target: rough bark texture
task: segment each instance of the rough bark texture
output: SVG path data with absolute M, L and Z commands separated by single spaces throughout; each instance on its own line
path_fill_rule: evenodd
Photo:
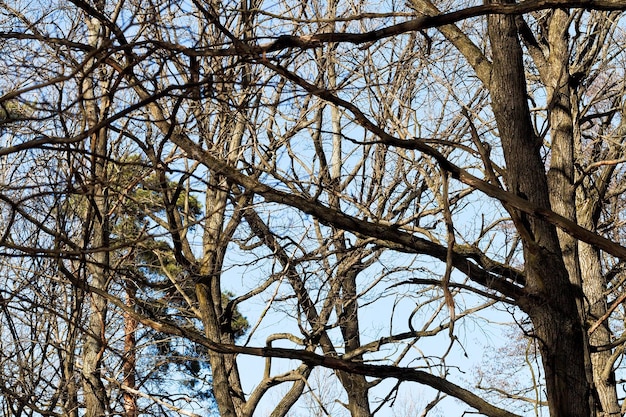
M 589 402 L 590 391 L 585 372 L 585 345 L 577 308 L 577 300 L 583 293 L 571 285 L 563 259 L 556 229 L 544 221 L 510 210 L 522 239 L 524 250 L 527 295 L 520 300 L 520 306 L 531 318 L 541 351 L 545 375 L 550 413 L 554 417 L 590 416 Z M 493 56 L 493 66 L 489 88 L 492 99 L 492 107 L 497 123 L 507 168 L 506 177 L 508 190 L 541 207 L 550 208 L 550 202 L 546 173 L 539 153 L 540 145 L 533 131 L 527 100 L 526 87 L 521 48 L 514 19 L 507 16 L 493 15 L 488 18 L 489 37 Z
M 568 34 L 567 36 L 569 15 L 563 10 L 555 10 L 551 16 L 549 35 L 550 54 L 542 78 L 547 88 L 548 100 L 548 115 L 550 124 L 551 148 L 550 168 L 547 175 L 551 207 L 555 212 L 571 220 L 576 222 L 576 209 L 574 179 L 574 151 L 573 122 L 570 98 L 571 94 L 568 64 L 569 53 Z M 580 272 L 578 266 L 576 239 L 561 230 L 557 230 L 563 256 L 572 284 L 580 286 Z
M 601 317 L 607 312 L 604 279 L 601 272 L 600 257 L 599 251 L 592 246 L 581 242 L 579 246 L 581 268 L 583 280 L 583 288 L 589 307 L 589 315 L 592 321 Z M 594 385 L 597 395 L 596 416 L 622 416 L 619 404 L 615 381 L 615 373 L 613 369 L 612 350 L 591 353 L 591 359 Z M 602 346 L 611 343 L 611 334 L 606 324 L 598 327 L 588 338 L 592 346 Z
M 358 309 L 356 279 L 359 271 L 352 268 L 347 271 L 338 270 L 337 274 L 342 280 L 342 291 L 340 301 L 341 305 L 340 308 L 341 314 L 340 325 L 345 347 L 345 352 L 348 354 L 356 350 L 361 346 L 358 319 Z M 369 403 L 369 387 L 365 376 L 352 374 L 343 372 L 336 372 L 348 396 L 348 407 L 352 417 L 369 417 L 371 414 Z M 363 359 L 361 355 L 357 355 L 352 359 L 358 361 Z
M 93 287 L 104 290 L 107 286 L 109 271 L 109 221 L 107 173 L 107 159 L 108 145 L 106 129 L 98 129 L 91 136 L 90 149 L 92 153 L 91 162 L 90 206 L 85 221 L 88 226 L 86 238 L 90 238 L 90 246 L 96 250 L 88 261 L 91 283 Z M 101 368 L 105 345 L 105 336 L 107 309 L 107 302 L 105 298 L 95 294 L 90 294 L 90 316 L 88 326 L 88 330 L 83 347 L 83 383 L 86 417 L 100 417 L 105 415 L 107 409 L 108 399 L 101 375 Z M 100 118 L 99 109 L 96 103 L 95 85 L 92 80 L 93 74 L 87 73 L 84 78 L 83 87 L 84 106 L 87 122 L 89 128 L 96 126 Z M 98 43 L 101 26 L 96 20 L 87 19 L 87 24 L 90 44 L 95 47 Z
M 606 292 L 606 280 L 602 272 L 600 252 L 597 248 L 584 242 L 578 242 L 583 288 L 588 308 L 588 317 L 587 321 L 590 325 L 603 317 L 607 311 Z M 596 416 L 602 417 L 623 415 L 618 399 L 615 378 L 613 351 L 609 349 L 596 352 L 591 354 L 594 386 L 597 396 Z M 599 211 L 600 202 L 604 199 L 608 186 L 608 182 L 614 170 L 614 165 L 605 168 L 595 181 L 587 180 L 578 188 L 577 203 L 579 223 L 590 230 L 596 230 L 599 217 Z M 612 340 L 612 335 L 606 321 L 589 335 L 589 342 L 591 346 L 604 346 L 610 344 Z M 623 156 L 622 145 L 617 144 L 609 156 L 610 160 Z
M 572 91 L 569 67 L 569 13 L 563 10 L 555 10 L 551 12 L 548 33 L 549 55 L 544 67 L 540 72 L 547 91 L 548 99 L 548 115 L 550 126 L 551 151 L 550 166 L 547 176 L 551 207 L 553 211 L 574 222 L 577 222 L 576 203 L 575 174 L 574 119 L 572 109 Z M 577 240 L 572 236 L 557 228 L 558 236 L 563 258 L 570 282 L 575 288 L 583 290 L 580 260 Z M 585 349 L 584 353 L 587 379 L 591 387 L 594 381 L 587 334 L 584 329 L 587 313 L 583 298 L 577 297 L 577 303 Z M 592 394 L 589 398 L 591 410 L 597 408 Z
M 236 411 L 229 383 L 228 370 L 228 365 L 225 359 L 227 356 L 214 351 L 209 351 L 209 357 L 211 366 L 213 383 L 213 391 L 220 415 L 226 417 L 235 417 L 238 415 Z M 203 279 L 203 282 L 196 285 L 196 296 L 198 297 L 199 307 L 203 315 L 202 320 L 205 327 L 205 333 L 207 338 L 214 341 L 221 332 L 219 326 L 218 317 L 213 307 L 215 304 L 210 295 L 210 279 Z
M 99 417 L 105 415 L 108 401 L 101 376 L 101 367 L 105 346 L 104 337 L 106 324 L 107 306 L 106 300 L 98 295 L 90 294 L 90 315 L 87 333 L 83 347 L 83 382 L 85 401 L 85 417 Z M 91 285 L 100 289 L 105 289 L 107 285 L 107 278 L 108 252 L 101 250 L 108 246 L 108 222 L 102 214 L 107 212 L 105 191 L 101 185 L 95 185 L 93 198 L 95 207 L 94 214 L 91 219 L 93 223 L 93 247 L 101 249 L 91 258 L 92 265 L 90 269 L 91 277 Z M 101 164 L 100 168 L 96 168 L 96 177 L 101 178 Z M 96 146 L 97 152 L 103 150 L 98 146 Z

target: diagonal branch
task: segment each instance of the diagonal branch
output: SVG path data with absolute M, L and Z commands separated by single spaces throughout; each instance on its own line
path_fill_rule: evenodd
M 243 354 L 260 357 L 268 357 L 298 360 L 310 366 L 318 366 L 350 373 L 381 378 L 393 378 L 403 381 L 411 381 L 426 385 L 459 399 L 488 417 L 518 417 L 517 415 L 495 406 L 469 391 L 443 378 L 416 369 L 385 365 L 374 365 L 351 361 L 335 357 L 323 356 L 310 351 L 293 349 L 266 347 L 248 347 L 219 343 L 209 339 L 194 329 L 182 328 L 172 323 L 162 320 L 151 319 L 138 313 L 116 297 L 101 289 L 92 287 L 70 275 L 66 276 L 77 286 L 106 298 L 113 304 L 141 323 L 152 328 L 157 331 L 177 336 L 184 337 L 213 351 L 225 354 Z
M 336 105 L 341 106 L 351 112 L 356 122 L 363 127 L 380 138 L 380 143 L 405 149 L 417 150 L 435 159 L 443 169 L 449 172 L 453 178 L 490 196 L 499 200 L 504 204 L 530 215 L 544 220 L 561 229 L 575 238 L 595 246 L 620 259 L 626 260 L 626 247 L 612 241 L 580 226 L 575 222 L 564 217 L 548 209 L 540 207 L 525 199 L 477 177 L 449 161 L 443 154 L 420 139 L 399 139 L 390 134 L 369 119 L 355 104 L 342 99 L 337 96 L 330 91 L 319 87 L 309 82 L 279 65 L 268 63 L 264 63 L 267 67 L 274 70 L 282 76 L 300 86 L 308 92 Z M 179 145 L 184 149 L 194 143 L 190 140 L 188 145 Z M 180 136 L 174 139 L 179 140 Z
M 229 35 L 235 45 L 225 48 L 191 48 L 160 42 L 155 42 L 170 49 L 174 49 L 188 55 L 205 56 L 228 56 L 246 54 L 259 56 L 271 52 L 281 51 L 291 48 L 305 49 L 318 48 L 328 43 L 343 43 L 360 44 L 369 43 L 410 32 L 416 32 L 431 28 L 440 28 L 464 20 L 492 14 L 519 15 L 535 11 L 558 8 L 581 8 L 599 10 L 626 10 L 626 0 L 579 0 L 575 1 L 561 0 L 528 0 L 515 4 L 502 4 L 494 3 L 470 7 L 447 13 L 426 15 L 410 20 L 371 31 L 359 33 L 332 32 L 318 33 L 310 35 L 282 35 L 266 45 L 252 45 L 246 44 Z M 213 18 L 211 23 L 218 24 L 217 20 Z

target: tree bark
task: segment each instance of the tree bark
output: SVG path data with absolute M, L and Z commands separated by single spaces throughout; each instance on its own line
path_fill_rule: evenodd
M 600 252 L 598 248 L 584 242 L 578 242 L 583 288 L 588 307 L 588 322 L 592 323 L 604 316 L 607 311 L 606 279 L 602 271 Z M 594 386 L 597 396 L 597 403 L 596 417 L 618 416 L 622 415 L 616 387 L 613 353 L 611 349 L 591 353 L 591 358 Z M 580 225 L 593 231 L 597 230 L 598 214 L 601 202 L 605 199 L 610 180 L 615 170 L 615 166 L 607 166 L 595 179 L 591 178 L 583 181 L 578 189 L 577 198 L 578 217 Z M 591 346 L 601 346 L 610 344 L 612 340 L 612 334 L 607 323 L 605 322 L 589 335 L 589 342 Z M 609 154 L 607 159 L 617 159 L 623 157 L 623 143 L 616 143 Z M 622 122 L 622 126 L 618 133 L 617 137 L 624 137 L 623 133 L 626 128 L 626 123 Z
M 585 371 L 585 342 L 576 304 L 582 296 L 582 292 L 572 285 L 564 262 L 556 229 L 546 222 L 511 209 L 510 213 L 523 242 L 526 278 L 525 296 L 520 299 L 520 307 L 529 315 L 534 327 L 534 335 L 539 343 L 545 375 L 551 417 L 561 417 L 590 416 L 589 404 L 590 390 Z M 501 15 L 490 15 L 487 21 L 493 59 L 490 87 L 492 106 L 499 132 L 506 163 L 506 180 L 509 191 L 543 208 L 550 209 L 550 203 L 546 173 L 540 153 L 540 144 L 534 133 L 527 101 L 526 84 L 521 50 L 514 18 Z
M 577 222 L 577 212 L 574 163 L 575 159 L 574 134 L 574 119 L 572 107 L 572 91 L 569 66 L 569 13 L 560 9 L 552 10 L 548 28 L 548 41 L 550 52 L 544 69 L 540 73 L 547 91 L 551 146 L 550 165 L 547 176 L 551 207 L 553 211 L 574 222 Z M 582 281 L 579 248 L 577 240 L 572 236 L 557 228 L 557 233 L 563 258 L 570 282 L 577 289 L 584 290 Z M 592 390 L 594 380 L 588 338 L 584 325 L 587 315 L 586 306 L 582 298 L 577 297 L 577 305 L 585 348 L 584 352 L 587 380 Z M 594 396 L 590 394 L 589 399 L 592 411 L 596 408 Z
M 90 147 L 91 154 L 90 205 L 85 223 L 88 225 L 85 243 L 95 250 L 88 261 L 88 267 L 92 286 L 99 289 L 106 290 L 109 272 L 109 236 L 107 166 L 108 141 L 106 128 L 96 130 L 91 136 Z M 105 346 L 107 303 L 106 299 L 92 292 L 89 297 L 90 302 L 90 315 L 88 329 L 83 348 L 83 383 L 86 417 L 100 417 L 105 415 L 108 408 L 107 394 L 101 376 L 101 369 Z M 96 103 L 95 84 L 92 73 L 85 73 L 83 84 L 83 104 L 88 128 L 96 127 L 100 117 L 100 110 Z M 86 18 L 90 46 L 96 47 L 99 41 L 101 26 L 97 20 Z M 84 68 L 89 69 L 92 65 L 86 64 Z

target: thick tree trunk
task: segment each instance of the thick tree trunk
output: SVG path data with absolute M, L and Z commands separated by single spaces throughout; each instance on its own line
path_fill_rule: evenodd
M 85 417 L 99 417 L 104 416 L 108 405 L 106 391 L 101 376 L 101 368 L 105 345 L 105 336 L 107 309 L 107 303 L 104 298 L 92 293 L 90 297 L 90 316 L 87 333 L 83 348 L 83 382 L 85 401 Z M 92 246 L 98 249 L 90 260 L 91 285 L 102 290 L 107 289 L 109 254 L 105 251 L 108 246 L 108 226 L 105 189 L 100 185 L 94 184 L 93 205 L 91 219 L 93 223 L 93 233 Z M 95 178 L 98 183 L 103 179 L 101 162 L 97 162 Z M 102 152 L 102 148 L 97 141 L 93 152 Z
M 107 303 L 105 299 L 93 293 L 90 296 L 90 317 L 86 336 L 83 348 L 83 382 L 85 401 L 85 417 L 103 417 L 107 408 L 107 398 L 106 391 L 101 378 L 101 368 L 105 345 L 105 335 L 107 308 Z M 102 186 L 94 185 L 93 207 L 90 221 L 93 221 L 93 236 L 92 243 L 93 247 L 98 249 L 90 260 L 91 285 L 102 290 L 106 289 L 108 278 L 107 266 L 109 262 L 109 256 L 106 250 L 108 246 L 108 227 L 105 191 Z M 98 181 L 102 180 L 100 168 L 96 168 Z M 96 145 L 95 152 L 101 151 L 101 147 Z
M 590 230 L 596 230 L 593 217 L 606 184 L 589 184 L 587 180 L 575 187 L 575 152 L 583 152 L 574 145 L 581 140 L 575 135 L 578 97 L 570 75 L 570 13 L 561 9 L 550 10 L 547 35 L 548 48 L 544 51 L 537 47 L 536 40 L 527 35 L 527 43 L 546 89 L 551 148 L 548 182 L 552 210 Z M 577 240 L 561 230 L 557 230 L 564 261 L 572 284 L 582 288 L 586 301 L 580 300 L 578 307 L 582 325 L 600 317 L 606 312 L 605 291 L 605 280 L 601 272 L 599 251 L 590 245 Z M 610 364 L 611 350 L 590 354 L 589 345 L 596 346 L 610 344 L 610 333 L 606 327 L 601 327 L 590 336 L 583 332 L 587 347 L 586 353 L 587 379 L 596 391 L 591 406 L 599 417 L 619 414 L 620 410 L 614 383 L 614 376 Z M 592 43 L 584 47 L 579 44 L 576 50 L 593 49 Z M 594 37 L 586 40 L 591 43 L 596 42 Z
M 589 406 L 590 388 L 585 371 L 585 345 L 576 302 L 582 297 L 582 291 L 571 285 L 555 228 L 547 223 L 511 209 L 511 214 L 523 241 L 524 251 L 527 295 L 520 300 L 520 306 L 529 316 L 534 326 L 534 334 L 539 343 L 545 375 L 550 413 L 552 417 L 588 417 L 591 411 Z M 489 87 L 492 99 L 492 106 L 500 136 L 507 168 L 506 178 L 509 191 L 527 199 L 539 207 L 550 208 L 549 193 L 544 165 L 539 151 L 540 145 L 532 127 L 527 98 L 522 52 L 513 16 L 493 15 L 488 18 L 489 35 L 493 57 L 491 80 Z
M 361 347 L 358 314 L 358 308 L 356 279 L 359 272 L 354 265 L 350 265 L 349 269 L 344 271 L 340 268 L 337 272 L 338 279 L 342 279 L 342 288 L 340 300 L 339 299 L 341 313 L 340 326 L 343 338 L 346 353 L 352 352 Z M 369 385 L 364 375 L 352 374 L 338 371 L 337 375 L 347 393 L 348 398 L 348 402 L 347 406 L 352 417 L 367 417 L 371 416 L 369 401 Z M 359 355 L 352 358 L 352 360 L 361 361 L 363 356 Z
M 589 314 L 592 322 L 603 316 L 607 311 L 604 278 L 601 273 L 600 256 L 598 249 L 588 244 L 580 242 L 579 247 L 584 292 L 589 305 Z M 611 349 L 590 354 L 593 374 L 594 387 L 596 391 L 598 403 L 596 413 L 597 417 L 622 416 L 617 394 Z M 602 324 L 589 336 L 589 341 L 592 346 L 608 345 L 611 341 L 611 333 L 607 325 Z
M 207 207 L 213 207 L 213 211 L 207 220 L 203 246 L 204 254 L 200 274 L 196 281 L 196 295 L 198 300 L 206 337 L 219 343 L 232 343 L 232 340 L 226 340 L 221 324 L 222 307 L 221 302 L 221 287 L 220 283 L 222 259 L 225 248 L 220 242 L 224 223 L 224 210 L 226 202 L 226 197 L 222 187 L 215 186 L 212 193 L 207 191 Z M 235 417 L 241 415 L 240 411 L 243 406 L 243 398 L 234 394 L 241 391 L 240 385 L 233 355 L 230 355 L 209 351 L 209 359 L 212 371 L 213 391 L 220 415 L 224 417 Z
M 84 220 L 88 226 L 86 243 L 95 250 L 88 260 L 88 264 L 92 287 L 106 291 L 109 273 L 109 236 L 107 166 L 107 133 L 105 129 L 99 129 L 92 134 L 90 143 L 91 159 L 91 173 L 88 217 Z M 105 415 L 108 407 L 107 395 L 101 376 L 101 368 L 105 346 L 105 336 L 107 309 L 107 301 L 101 296 L 91 293 L 89 297 L 90 303 L 90 317 L 83 349 L 83 385 L 86 417 L 100 417 Z M 98 124 L 100 114 L 96 101 L 95 87 L 92 73 L 86 73 L 83 83 L 83 104 L 88 127 L 92 128 Z M 101 25 L 97 21 L 87 19 L 88 36 L 90 45 L 96 47 L 99 41 Z M 89 64 L 84 68 L 90 68 Z
M 221 417 L 234 417 L 238 416 L 235 406 L 229 380 L 228 364 L 225 359 L 225 355 L 209 350 L 209 358 L 212 372 L 213 388 L 214 397 Z M 210 288 L 211 284 L 211 280 L 210 276 L 203 276 L 198 284 L 196 284 L 196 293 L 199 303 L 199 307 L 203 315 L 202 320 L 205 327 L 205 333 L 206 337 L 221 343 L 219 320 L 214 308 L 216 300 L 213 300 Z M 221 302 L 217 300 L 218 305 Z
M 550 51 L 545 67 L 541 73 L 547 92 L 548 115 L 550 126 L 551 151 L 550 166 L 547 177 L 552 210 L 570 220 L 577 222 L 577 211 L 574 164 L 575 160 L 574 135 L 574 117 L 572 109 L 572 91 L 569 66 L 569 13 L 558 9 L 552 11 L 549 23 L 548 40 Z M 563 258 L 570 282 L 577 290 L 583 291 L 578 243 L 574 237 L 559 229 L 557 233 Z M 589 349 L 589 341 L 584 325 L 587 315 L 587 308 L 582 298 L 577 297 L 577 304 L 582 333 L 587 380 L 590 386 L 593 387 L 594 376 Z M 591 410 L 597 408 L 592 394 L 589 398 Z
M 588 308 L 588 323 L 594 323 L 607 313 L 606 287 L 606 280 L 602 273 L 600 250 L 584 242 L 578 242 L 583 288 Z M 594 386 L 597 394 L 597 408 L 596 413 L 598 417 L 621 416 L 622 412 L 617 394 L 612 350 L 605 350 L 591 354 Z M 604 199 L 608 186 L 608 179 L 612 177 L 613 167 L 609 166 L 599 175 L 595 181 L 588 180 L 582 183 L 578 190 L 577 199 L 578 217 L 580 225 L 594 232 L 597 228 L 599 204 Z M 608 345 L 612 340 L 612 334 L 606 322 L 589 335 L 589 342 L 591 346 L 599 346 Z M 609 155 L 608 159 L 617 159 L 623 155 L 620 144 L 616 144 L 616 152 Z
M 564 10 L 553 10 L 550 22 L 549 36 L 550 54 L 545 68 L 541 73 L 547 91 L 548 101 L 548 116 L 550 125 L 551 147 L 550 167 L 547 176 L 550 199 L 552 210 L 570 220 L 576 221 L 576 204 L 574 180 L 574 132 L 570 98 L 571 93 L 568 62 L 569 58 L 568 25 L 569 16 Z M 577 242 L 575 238 L 561 230 L 557 230 L 564 261 L 572 284 L 581 286 L 580 271 L 578 263 Z

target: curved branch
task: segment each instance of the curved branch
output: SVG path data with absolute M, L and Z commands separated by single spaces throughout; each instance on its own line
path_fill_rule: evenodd
M 436 253 L 443 247 L 389 227 L 360 220 L 324 206 L 319 202 L 276 190 L 259 182 L 255 179 L 242 173 L 227 162 L 205 150 L 181 131 L 171 125 L 158 104 L 135 78 L 132 74 L 126 74 L 141 100 L 145 103 L 155 119 L 155 123 L 161 130 L 170 134 L 172 142 L 183 149 L 188 155 L 215 172 L 225 176 L 232 181 L 263 197 L 268 201 L 289 205 L 319 218 L 321 222 L 334 225 L 355 232 L 401 244 L 407 248 L 424 253 L 431 253 L 424 249 L 429 249 Z M 262 63 L 268 68 L 301 87 L 307 92 L 350 111 L 358 124 L 380 138 L 380 143 L 401 148 L 417 150 L 433 158 L 456 179 L 463 183 L 499 200 L 507 207 L 516 209 L 535 217 L 540 218 L 563 230 L 575 238 L 595 246 L 620 259 L 626 260 L 626 248 L 578 225 L 577 223 L 557 214 L 551 210 L 538 206 L 525 199 L 478 178 L 448 160 L 443 154 L 419 139 L 408 140 L 396 138 L 374 123 L 354 104 L 338 97 L 330 91 L 314 85 L 283 67 L 263 59 Z M 615 7 L 619 4 L 626 8 L 626 2 L 598 0 L 575 2 L 537 0 L 528 2 L 553 7 L 568 5 L 570 7 Z M 490 275 L 470 262 L 466 268 L 453 265 L 474 279 L 471 272 L 477 272 L 485 278 L 484 274 Z M 512 287 L 494 288 L 515 299 L 517 291 Z M 245 44 L 238 45 L 249 51 Z M 484 282 L 490 282 L 493 278 Z
M 596 0 L 580 0 L 576 1 L 560 0 L 528 0 L 514 4 L 488 4 L 470 7 L 452 12 L 423 16 L 401 23 L 362 33 L 346 33 L 330 32 L 299 36 L 291 35 L 281 35 L 270 43 L 263 45 L 248 45 L 231 38 L 235 45 L 227 48 L 190 48 L 162 42 L 154 42 L 170 49 L 175 49 L 187 55 L 206 56 L 223 56 L 240 55 L 244 52 L 251 55 L 259 56 L 271 52 L 283 51 L 290 48 L 307 49 L 318 48 L 328 43 L 342 43 L 361 44 L 374 42 L 397 35 L 450 25 L 463 20 L 493 14 L 520 15 L 535 11 L 558 8 L 581 8 L 599 10 L 624 10 L 626 6 L 626 1 Z M 432 14 L 437 9 L 430 9 Z
M 268 68 L 272 69 L 287 79 L 295 83 L 310 93 L 332 103 L 343 107 L 352 113 L 356 122 L 363 127 L 380 138 L 379 143 L 404 149 L 417 150 L 435 159 L 443 169 L 451 173 L 452 177 L 467 185 L 476 189 L 491 197 L 501 201 L 505 207 L 513 208 L 535 217 L 542 219 L 561 229 L 575 238 L 595 246 L 620 259 L 626 260 L 626 247 L 625 247 L 580 226 L 576 223 L 544 207 L 540 207 L 525 199 L 479 178 L 449 161 L 444 155 L 421 139 L 404 139 L 396 138 L 374 123 L 354 104 L 338 97 L 328 90 L 322 89 L 312 84 L 281 66 L 269 63 L 264 63 Z M 194 144 L 188 138 L 189 144 Z
M 319 355 L 310 351 L 293 349 L 264 347 L 248 347 L 219 343 L 209 339 L 194 329 L 181 328 L 173 323 L 148 318 L 140 314 L 120 300 L 102 289 L 92 287 L 68 275 L 74 285 L 108 299 L 113 304 L 141 323 L 158 331 L 177 336 L 184 337 L 215 352 L 226 354 L 242 354 L 260 357 L 271 357 L 298 360 L 309 366 L 319 366 L 330 369 L 356 374 L 381 378 L 393 378 L 403 381 L 411 381 L 426 385 L 461 400 L 481 413 L 490 417 L 520 417 L 506 410 L 494 406 L 475 394 L 443 378 L 415 369 L 386 365 L 374 365 L 351 361 L 340 358 Z

